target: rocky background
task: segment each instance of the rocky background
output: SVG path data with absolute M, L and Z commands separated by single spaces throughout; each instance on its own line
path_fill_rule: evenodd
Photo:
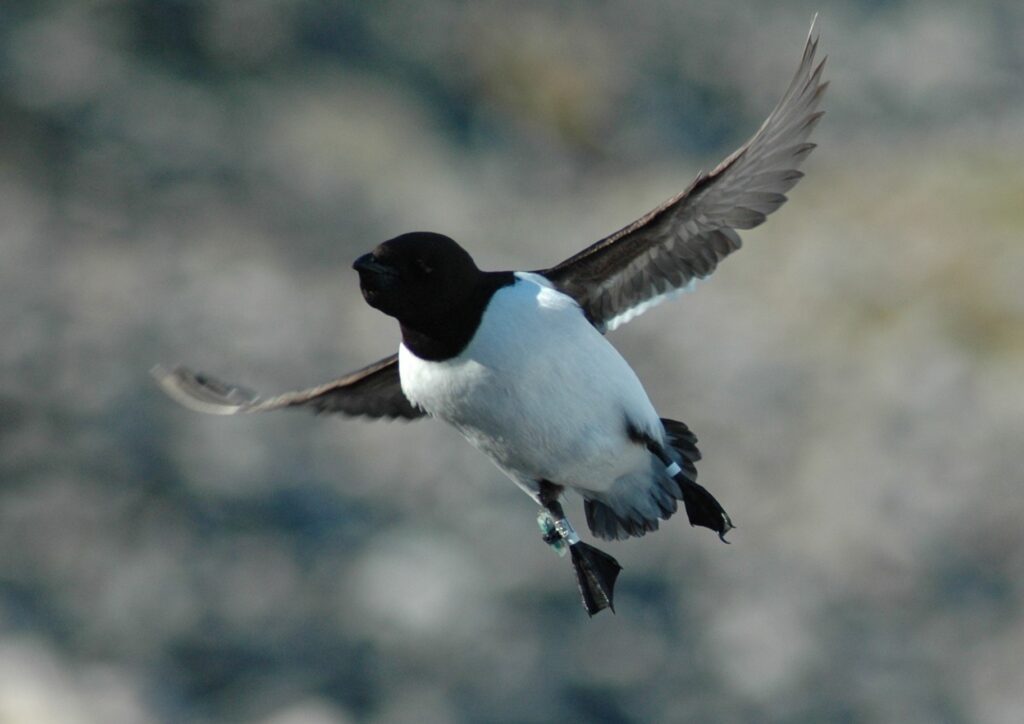
M 601 2 L 188 0 L 3 1 L 0 28 L 0 723 L 266 722 L 1018 722 L 1024 707 L 1024 8 L 1019 2 Z M 485 268 L 546 267 L 639 216 L 713 165 L 754 131 L 789 81 L 816 10 L 831 84 L 815 151 L 790 202 L 693 294 L 651 312 L 610 336 L 645 381 L 662 414 L 687 421 L 701 438 L 700 476 L 738 523 L 730 547 L 678 517 L 653 536 L 607 547 L 623 564 L 616 615 L 584 616 L 569 566 L 539 541 L 534 504 L 456 434 L 437 423 L 370 423 L 287 412 L 249 419 L 200 417 L 169 402 L 148 378 L 150 365 L 183 362 L 269 393 L 317 384 L 395 350 L 396 326 L 363 304 L 349 262 L 385 238 L 420 228 L 459 238 Z

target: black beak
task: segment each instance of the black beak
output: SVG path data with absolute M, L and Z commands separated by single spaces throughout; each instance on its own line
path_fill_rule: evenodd
M 371 252 L 357 258 L 351 267 L 358 272 L 367 272 L 379 275 L 395 275 L 395 270 L 378 262 Z

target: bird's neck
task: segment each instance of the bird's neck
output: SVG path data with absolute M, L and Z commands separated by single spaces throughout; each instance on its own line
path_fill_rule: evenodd
M 458 356 L 472 340 L 490 300 L 498 290 L 515 282 L 513 272 L 487 272 L 481 274 L 480 280 L 461 302 L 447 309 L 444 314 L 433 314 L 411 319 L 399 319 L 403 344 L 408 350 L 421 359 L 432 361 L 444 361 Z

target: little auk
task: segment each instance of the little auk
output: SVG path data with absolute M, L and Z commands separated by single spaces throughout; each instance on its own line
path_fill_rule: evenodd
M 709 173 L 700 173 L 687 188 L 625 227 L 551 268 L 526 272 L 480 270 L 469 253 L 449 237 L 431 232 L 410 232 L 384 242 L 354 262 L 366 303 L 398 321 L 402 339 L 397 353 L 318 387 L 266 398 L 183 367 L 152 370 L 160 385 L 172 398 L 196 411 L 225 415 L 295 408 L 373 418 L 437 418 L 453 426 L 541 506 L 539 521 L 545 542 L 570 555 L 585 608 L 590 616 L 613 605 L 613 588 L 621 567 L 612 556 L 582 541 L 559 503 L 567 488 L 582 496 L 587 525 L 594 536 L 608 541 L 643 536 L 675 513 L 681 500 L 691 524 L 711 528 L 723 539 L 734 524 L 714 496 L 696 482 L 697 438 L 684 423 L 660 417 L 635 372 L 603 335 L 709 276 L 723 258 L 741 247 L 738 231 L 756 227 L 787 200 L 786 194 L 803 175 L 798 169 L 815 145 L 807 140 L 823 112 L 816 108 L 827 85 L 822 79 L 824 60 L 816 62 L 817 39 L 813 22 L 798 69 L 784 95 L 757 132 Z

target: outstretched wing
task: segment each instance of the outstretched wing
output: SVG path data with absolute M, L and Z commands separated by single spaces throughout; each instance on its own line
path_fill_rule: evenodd
M 742 245 L 737 230 L 755 228 L 786 201 L 786 194 L 803 175 L 798 169 L 815 145 L 806 140 L 824 112 L 816 110 L 827 83 L 821 81 L 825 59 L 814 63 L 818 43 L 813 22 L 799 67 L 783 97 L 754 136 L 708 174 L 700 173 L 689 187 L 633 223 L 552 268 L 539 272 L 578 301 L 590 321 L 603 332 L 610 331 L 657 304 L 686 290 L 695 281 L 711 275 L 719 261 Z
M 241 387 L 223 382 L 181 366 L 169 371 L 158 366 L 152 370 L 152 374 L 162 388 L 172 399 L 193 410 L 205 413 L 226 415 L 261 412 L 292 407 L 306 407 L 318 413 L 340 413 L 351 416 L 415 419 L 426 415 L 423 411 L 411 404 L 401 389 L 398 367 L 397 355 L 392 355 L 368 366 L 320 386 L 264 399 Z

